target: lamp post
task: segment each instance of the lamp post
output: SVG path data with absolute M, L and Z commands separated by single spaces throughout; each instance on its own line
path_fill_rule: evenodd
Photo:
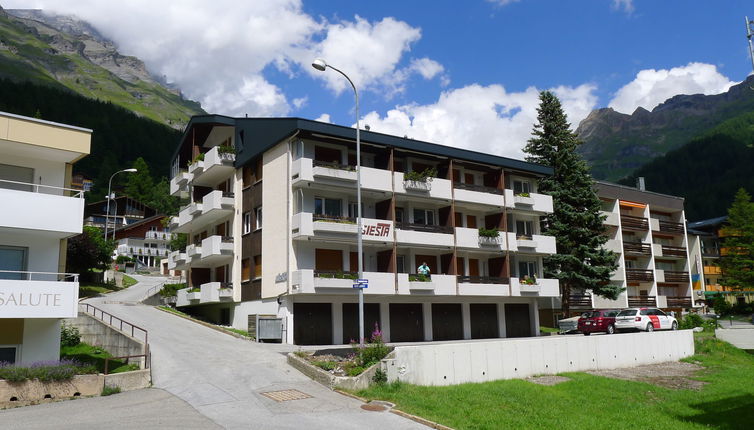
M 111 194 L 111 186 L 113 178 L 119 173 L 126 172 L 130 173 L 137 172 L 137 169 L 133 168 L 128 168 L 130 169 L 125 169 L 118 171 L 111 175 L 108 186 L 107 202 L 104 238 L 107 240 L 108 234 L 108 227 L 110 206 Z M 115 226 L 112 231 L 114 232 Z M 117 206 L 116 209 L 117 211 Z
M 363 277 L 363 255 L 362 232 L 362 215 L 361 192 L 360 144 L 359 98 L 357 90 L 351 79 L 342 71 L 326 63 L 324 59 L 318 58 L 313 61 L 312 67 L 320 71 L 325 71 L 328 67 L 344 76 L 353 88 L 355 99 L 356 133 L 356 160 L 357 182 L 357 242 L 358 264 L 358 284 Z M 358 288 L 359 312 L 359 333 L 360 345 L 364 346 L 364 294 L 362 286 Z

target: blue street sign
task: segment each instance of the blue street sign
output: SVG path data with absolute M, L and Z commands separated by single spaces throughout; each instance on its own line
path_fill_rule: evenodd
M 354 289 L 359 289 L 368 288 L 368 281 L 364 279 L 357 279 L 353 286 Z
M 368 282 L 368 280 L 366 279 L 356 279 L 356 283 L 363 284 L 367 284 Z

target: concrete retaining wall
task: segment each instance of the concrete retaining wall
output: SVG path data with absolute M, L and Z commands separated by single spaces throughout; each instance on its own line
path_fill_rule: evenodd
M 141 370 L 112 374 L 104 375 L 104 386 L 119 387 L 123 391 L 130 391 L 149 387 L 151 384 L 151 374 L 149 369 Z
M 82 342 L 105 349 L 114 357 L 145 354 L 145 346 L 143 342 L 111 327 L 91 316 L 80 312 L 78 317 L 64 320 L 68 324 L 76 326 L 80 332 Z M 132 361 L 139 363 L 142 370 L 145 366 L 144 358 L 137 358 Z
M 418 385 L 450 385 L 471 382 L 483 382 L 504 379 L 526 378 L 533 375 L 550 374 L 597 369 L 609 369 L 672 361 L 676 361 L 694 354 L 693 334 L 691 330 L 645 333 L 633 333 L 598 336 L 558 336 L 518 339 L 500 339 L 485 341 L 409 346 L 397 346 L 394 351 L 394 358 L 382 360 L 382 365 L 390 381 L 399 380 Z
M 336 376 L 311 364 L 306 360 L 297 356 L 290 352 L 287 356 L 288 364 L 300 371 L 310 378 L 331 389 L 337 388 L 347 390 L 356 391 L 368 388 L 376 371 L 379 367 L 375 364 L 356 377 L 352 377 Z

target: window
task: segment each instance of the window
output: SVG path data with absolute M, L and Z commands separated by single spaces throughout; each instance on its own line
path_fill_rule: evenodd
M 246 282 L 250 280 L 251 278 L 251 267 L 250 260 L 251 259 L 247 258 L 242 260 L 242 265 L 241 269 L 242 273 L 241 272 L 242 278 L 242 282 Z
M 514 180 L 513 183 L 513 188 L 514 194 L 530 193 L 531 191 L 531 187 L 529 182 L 528 181 L 518 180 Z
M 253 181 L 253 175 L 252 168 L 248 166 L 244 166 L 243 169 L 243 187 L 245 188 L 252 185 Z
M 251 212 L 245 212 L 243 215 L 243 234 L 251 233 L 252 225 Z
M 0 346 L 0 363 L 5 362 L 13 365 L 16 361 L 17 351 L 17 346 L 8 346 L 2 345 L 4 346 Z
M 27 259 L 28 251 L 26 247 L 4 246 L 0 246 L 0 270 L 8 271 L 17 273 L 0 273 L 0 279 L 8 279 L 17 280 L 26 279 L 27 275 L 26 273 L 18 273 L 27 271 Z
M 358 216 L 358 212 L 357 208 L 358 206 L 356 202 L 349 202 L 348 205 L 348 217 L 353 218 L 357 218 Z M 362 216 L 365 214 L 364 209 L 364 204 L 362 200 Z
M 406 261 L 406 256 L 404 255 L 398 255 L 396 260 L 397 272 L 398 273 L 407 273 L 405 261 Z
M 263 224 L 262 215 L 262 207 L 260 206 L 255 209 L 255 217 L 256 221 L 255 224 L 255 229 L 261 229 Z
M 404 222 L 404 208 L 400 207 L 396 207 L 395 210 L 395 220 L 397 223 L 401 223 Z
M 522 237 L 531 238 L 533 234 L 533 225 L 532 221 L 516 220 L 516 232 L 518 237 Z
M 258 255 L 254 257 L 254 277 L 259 279 L 262 275 L 262 255 Z
M 656 261 L 655 264 L 656 269 L 658 269 L 666 271 L 675 271 L 675 264 L 671 262 L 660 261 Z
M 519 271 L 519 277 L 522 278 L 525 276 L 533 277 L 537 277 L 537 261 L 519 261 L 518 265 Z
M 429 225 L 435 225 L 434 215 L 434 211 L 430 209 L 414 209 L 413 212 L 414 220 L 414 224 Z
M 632 269 L 636 267 L 636 264 L 634 260 L 626 259 L 625 261 L 625 265 L 627 269 Z
M 324 215 L 334 217 L 338 217 L 342 216 L 342 211 L 341 207 L 342 203 L 340 199 L 335 199 L 316 197 L 315 200 L 315 209 L 314 213 L 320 215 Z

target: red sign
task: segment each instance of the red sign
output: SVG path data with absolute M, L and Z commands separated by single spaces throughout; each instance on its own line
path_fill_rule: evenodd
M 373 223 L 366 223 L 362 227 L 362 235 L 375 237 L 382 238 L 386 238 L 390 237 L 392 223 L 381 222 Z

